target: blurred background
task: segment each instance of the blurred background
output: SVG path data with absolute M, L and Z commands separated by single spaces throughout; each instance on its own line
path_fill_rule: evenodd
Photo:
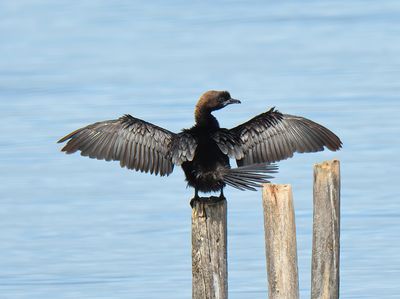
M 298 155 L 281 163 L 274 183 L 292 183 L 295 202 L 301 298 L 310 297 L 312 207 L 312 168 L 314 163 L 335 158 L 341 159 L 342 182 L 341 265 L 341 294 L 343 298 L 397 298 L 400 291 L 400 205 L 398 183 L 400 134 L 400 1 L 286 1 L 279 3 L 260 1 L 93 1 L 5 1 L 0 3 L 0 298 L 22 298 L 163 298 L 178 299 L 191 297 L 190 210 L 189 202 L 194 190 L 186 188 L 182 171 L 178 167 L 170 177 L 163 178 L 121 169 L 118 163 L 92 160 L 76 154 L 69 156 L 62 154 L 56 140 L 73 130 L 96 121 L 117 118 L 126 112 L 176 132 L 193 124 L 193 107 L 201 93 L 210 89 L 228 90 L 243 103 L 215 113 L 223 127 L 232 127 L 274 106 L 282 112 L 307 117 L 328 127 L 340 136 L 344 144 L 343 151 Z M 265 298 L 267 294 L 261 192 L 242 192 L 227 187 L 229 246 L 229 298 Z

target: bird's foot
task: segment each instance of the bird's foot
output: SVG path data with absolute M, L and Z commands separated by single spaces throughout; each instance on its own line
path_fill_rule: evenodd
M 195 202 L 198 202 L 206 204 L 216 204 L 222 201 L 226 200 L 226 199 L 223 195 L 218 197 L 217 196 L 203 197 L 195 197 L 190 200 L 190 205 L 192 209 L 194 208 L 195 204 Z
M 190 205 L 192 209 L 193 209 L 195 201 L 196 202 L 197 201 L 201 201 L 200 197 L 198 196 L 193 197 L 190 201 Z
M 195 188 L 195 192 L 194 196 L 190 201 L 190 205 L 193 210 L 194 204 L 195 201 L 199 201 L 201 200 L 198 194 L 198 190 L 196 189 Z
M 198 192 L 198 190 L 195 190 L 195 192 L 194 196 L 190 201 L 190 205 L 193 210 L 196 201 L 204 203 L 213 204 L 219 203 L 220 202 L 226 200 L 222 188 L 219 197 L 215 196 L 205 197 L 199 197 Z

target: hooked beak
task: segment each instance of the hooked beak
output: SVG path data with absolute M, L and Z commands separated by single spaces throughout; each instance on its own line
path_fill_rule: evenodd
M 231 98 L 227 101 L 227 105 L 232 104 L 240 104 L 241 102 L 242 101 L 235 99 Z

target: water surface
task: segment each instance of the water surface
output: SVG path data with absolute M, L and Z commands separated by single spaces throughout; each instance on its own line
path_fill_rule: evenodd
M 397 298 L 400 291 L 399 193 L 398 188 L 400 114 L 400 4 L 396 1 L 289 1 L 279 3 L 228 1 L 216 2 L 153 1 L 149 3 L 134 1 L 20 1 L 0 2 L 0 253 L 0 293 L 2 298 L 172 298 L 191 298 L 190 213 L 189 200 L 194 190 L 185 188 L 182 171 L 178 168 L 169 178 L 159 178 L 118 168 L 118 163 L 108 163 L 60 153 L 56 140 L 70 131 L 95 121 L 117 118 L 126 112 L 176 132 L 193 124 L 193 107 L 199 95 L 207 89 L 227 89 L 243 103 L 215 113 L 224 127 L 234 126 L 273 106 L 285 113 L 303 115 L 325 125 L 342 137 L 345 146 L 342 151 L 297 156 L 280 164 L 280 171 L 274 182 L 293 184 L 296 213 L 301 297 L 309 298 L 312 212 L 312 164 L 328 159 L 339 158 L 342 166 L 341 292 L 343 298 Z M 261 192 L 241 192 L 227 188 L 226 193 L 229 203 L 229 298 L 265 298 L 267 293 L 261 198 Z

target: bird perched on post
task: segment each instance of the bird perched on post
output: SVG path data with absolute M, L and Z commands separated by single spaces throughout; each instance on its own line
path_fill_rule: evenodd
M 117 160 L 124 167 L 163 176 L 172 173 L 175 164 L 181 166 L 185 174 L 188 185 L 195 189 L 195 199 L 199 199 L 198 192 L 220 191 L 220 197 L 223 198 L 223 188 L 227 185 L 243 190 L 253 190 L 270 179 L 277 168 L 273 163 L 293 156 L 296 151 L 300 153 L 322 151 L 325 147 L 333 151 L 340 149 L 342 143 L 336 135 L 325 127 L 305 118 L 281 113 L 274 108 L 258 115 L 250 120 L 231 129 L 220 128 L 217 119 L 212 115 L 213 111 L 221 109 L 231 104 L 240 104 L 239 100 L 233 99 L 227 91 L 211 91 L 204 92 L 195 106 L 195 124 L 192 128 L 183 130 L 179 133 L 175 133 L 127 114 L 118 119 L 98 122 L 74 131 L 57 142 L 61 143 L 69 140 L 62 150 L 68 154 L 80 151 L 81 155 L 108 161 Z M 238 168 L 231 168 L 229 158 L 235 158 Z

